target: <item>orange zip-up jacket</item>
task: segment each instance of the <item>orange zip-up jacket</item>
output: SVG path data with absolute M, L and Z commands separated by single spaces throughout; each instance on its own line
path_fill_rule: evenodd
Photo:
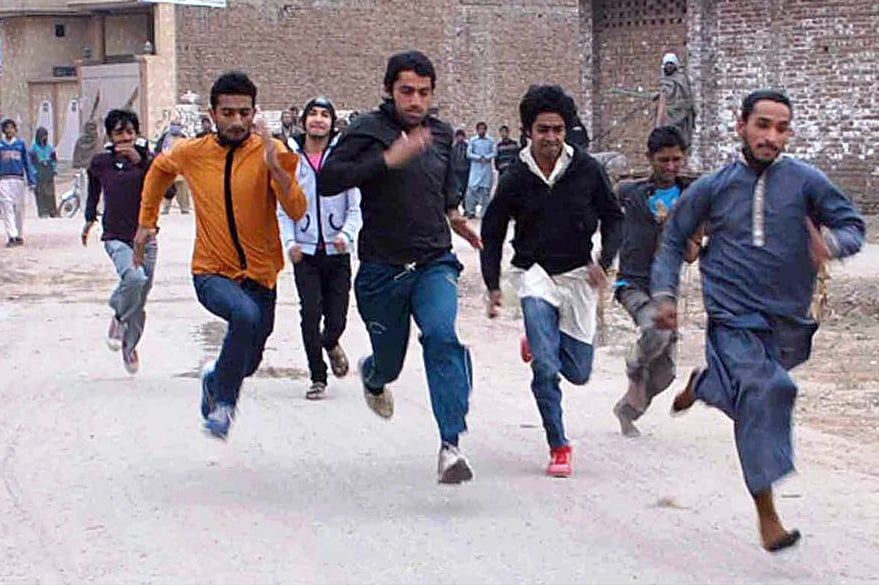
M 296 179 L 299 157 L 276 140 L 279 163 L 290 176 L 292 183 L 290 197 L 285 196 L 279 187 L 270 177 L 261 138 L 253 135 L 234 150 L 219 143 L 214 134 L 202 138 L 181 141 L 170 152 L 161 154 L 155 159 L 145 179 L 139 221 L 141 227 L 156 228 L 164 194 L 178 175 L 183 175 L 189 185 L 194 200 L 197 229 L 192 261 L 192 274 L 218 274 L 236 281 L 250 279 L 268 288 L 275 288 L 278 274 L 283 268 L 284 260 L 277 217 L 278 201 L 290 218 L 299 219 L 306 213 L 307 198 Z

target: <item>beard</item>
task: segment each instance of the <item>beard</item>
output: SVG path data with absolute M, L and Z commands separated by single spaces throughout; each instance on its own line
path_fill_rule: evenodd
M 747 159 L 756 163 L 760 166 L 765 168 L 772 164 L 781 154 L 781 149 L 776 150 L 774 156 L 768 159 L 762 158 L 756 155 L 756 154 L 747 141 L 743 141 L 742 151 Z
M 230 146 L 235 147 L 239 146 L 243 143 L 250 138 L 251 134 L 248 130 L 239 138 L 233 138 L 228 136 L 224 133 L 218 133 L 217 136 L 219 143 L 223 146 Z

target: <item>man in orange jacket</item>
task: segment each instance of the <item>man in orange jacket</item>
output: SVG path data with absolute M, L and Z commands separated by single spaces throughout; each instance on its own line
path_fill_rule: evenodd
M 221 440 L 226 438 L 233 419 L 242 381 L 254 373 L 260 364 L 266 341 L 274 327 L 277 276 L 285 265 L 276 216 L 278 202 L 292 219 L 300 219 L 306 211 L 307 198 L 295 179 L 298 157 L 272 138 L 264 123 L 254 122 L 257 88 L 243 72 L 231 72 L 220 75 L 211 89 L 211 111 L 218 133 L 182 142 L 172 150 L 157 157 L 146 178 L 135 245 L 137 259 L 142 259 L 146 243 L 156 236 L 160 206 L 165 193 L 178 175 L 183 175 L 190 186 L 195 203 L 197 228 L 192 263 L 193 278 L 198 299 L 207 310 L 229 323 L 219 358 L 201 369 L 202 396 L 201 409 L 205 430 Z

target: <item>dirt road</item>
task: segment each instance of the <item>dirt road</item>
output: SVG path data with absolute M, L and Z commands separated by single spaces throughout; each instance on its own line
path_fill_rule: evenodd
M 305 402 L 305 358 L 299 337 L 296 293 L 288 273 L 281 279 L 277 324 L 260 373 L 245 384 L 239 416 L 226 445 L 207 438 L 200 432 L 198 367 L 217 353 L 224 327 L 197 304 L 187 270 L 193 229 L 191 215 L 163 219 L 157 280 L 148 308 L 149 318 L 142 346 L 142 373 L 126 376 L 119 355 L 107 351 L 103 339 L 109 316 L 106 300 L 115 278 L 98 241 L 85 250 L 76 240 L 81 220 L 29 220 L 26 246 L 0 253 L 0 583 L 874 583 L 879 571 L 879 447 L 875 442 L 851 440 L 808 425 L 797 428 L 800 473 L 778 489 L 780 510 L 790 526 L 803 530 L 801 547 L 774 557 L 757 545 L 755 518 L 738 468 L 728 420 L 701 406 L 679 420 L 667 416 L 672 393 L 661 396 L 641 424 L 642 439 L 622 439 L 610 409 L 625 385 L 621 350 L 632 338 L 631 328 L 614 326 L 597 355 L 595 377 L 585 388 L 565 387 L 566 419 L 575 447 L 575 477 L 564 481 L 543 476 L 546 448 L 529 387 L 530 370 L 516 356 L 521 327 L 512 309 L 495 323 L 483 319 L 477 257 L 457 243 L 467 269 L 462 279 L 461 334 L 472 347 L 477 372 L 468 433 L 461 443 L 476 472 L 473 483 L 452 489 L 435 484 L 437 437 L 428 402 L 419 345 L 415 339 L 402 378 L 394 385 L 398 413 L 387 423 L 367 411 L 355 376 L 331 383 L 327 401 Z M 345 345 L 353 361 L 368 350 L 365 332 L 353 307 Z M 702 359 L 689 345 L 682 356 L 682 372 Z

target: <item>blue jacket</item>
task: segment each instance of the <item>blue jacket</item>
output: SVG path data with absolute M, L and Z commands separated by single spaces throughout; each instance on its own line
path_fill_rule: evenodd
M 819 170 L 799 160 L 785 156 L 778 159 L 759 176 L 748 164 L 740 160 L 696 181 L 678 201 L 665 228 L 660 250 L 653 266 L 651 284 L 654 296 L 676 296 L 681 266 L 689 237 L 702 225 L 706 226 L 709 240 L 700 257 L 706 310 L 710 318 L 735 325 L 760 317 L 806 318 L 814 291 L 816 271 L 810 256 L 810 238 L 806 222 L 808 217 L 817 226 L 826 226 L 829 230 L 826 239 L 835 259 L 857 253 L 864 242 L 865 228 L 863 220 L 847 196 Z
M 293 220 L 278 206 L 278 215 L 284 247 L 288 252 L 295 245 L 299 245 L 305 254 L 314 255 L 320 243 L 324 244 L 325 250 L 328 255 L 340 254 L 332 243 L 338 235 L 342 235 L 348 240 L 348 247 L 344 253 L 351 253 L 362 225 L 362 217 L 360 207 L 361 195 L 358 188 L 353 187 L 333 196 L 318 197 L 318 184 L 319 176 L 302 150 L 302 146 L 296 138 L 291 137 L 288 141 L 287 146 L 300 156 L 297 174 L 297 179 L 308 199 L 308 207 L 305 215 L 298 221 Z M 330 145 L 324 155 L 324 165 L 336 144 L 338 136 Z
M 25 177 L 30 186 L 34 186 L 36 182 L 36 174 L 32 164 L 24 141 L 19 138 L 15 138 L 11 143 L 4 138 L 0 138 L 0 178 L 12 176 L 19 177 Z

